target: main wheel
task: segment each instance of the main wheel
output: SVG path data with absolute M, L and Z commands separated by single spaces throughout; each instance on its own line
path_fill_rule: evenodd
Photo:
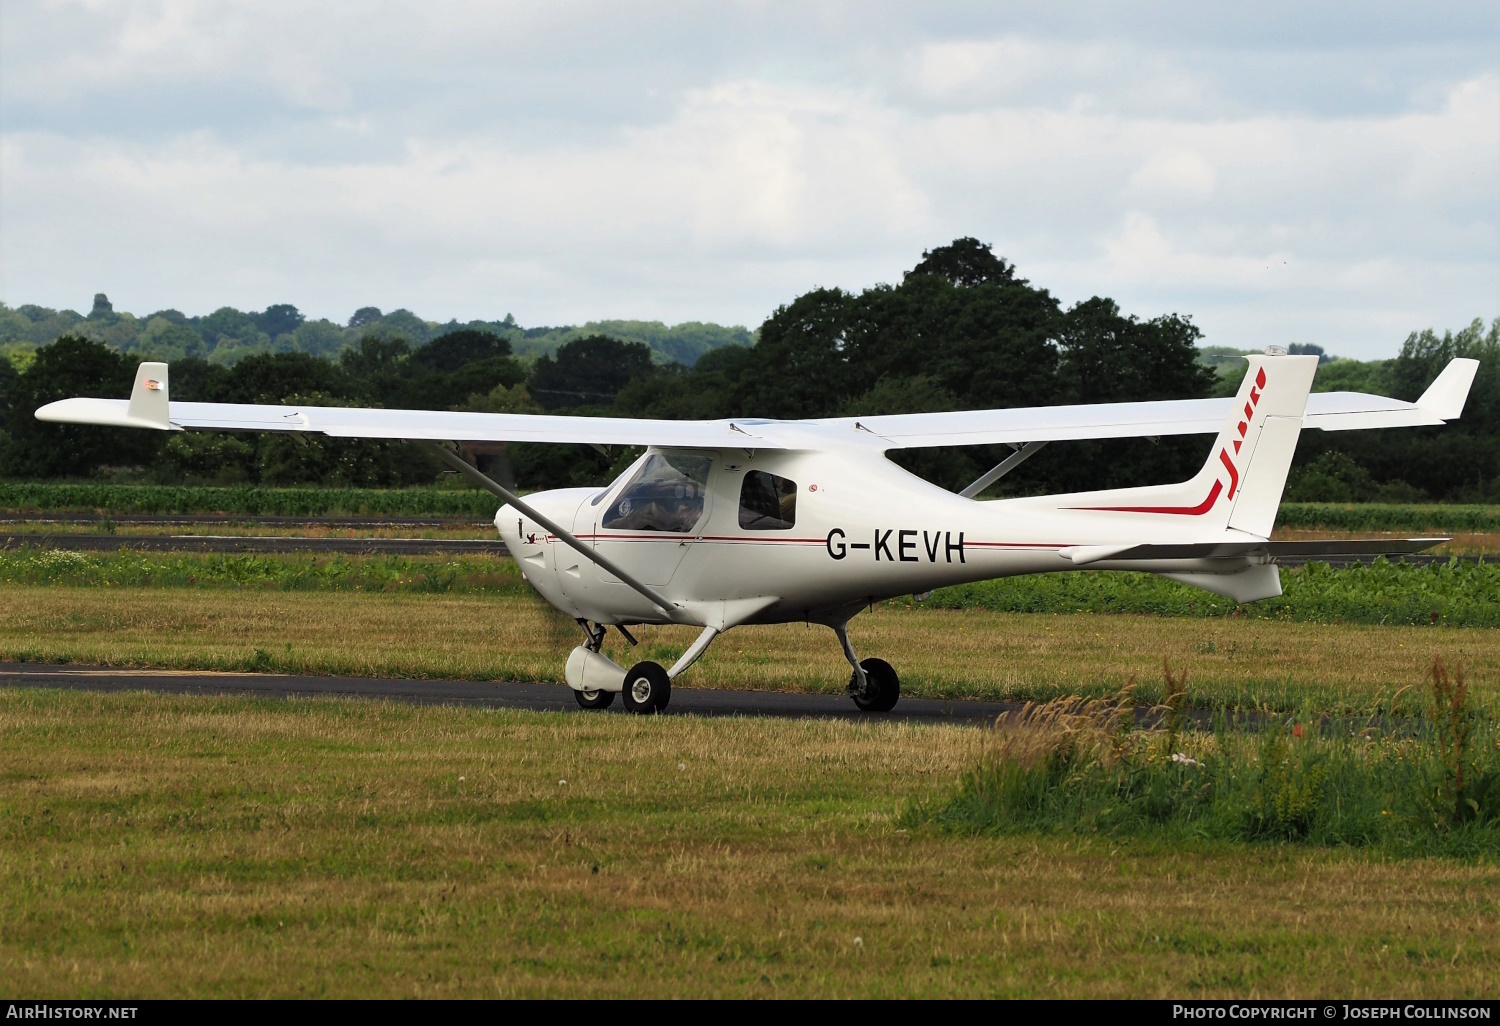
M 868 686 L 864 692 L 858 690 L 857 676 L 851 672 L 851 688 L 855 704 L 863 711 L 876 712 L 887 712 L 894 708 L 899 698 L 900 692 L 899 678 L 890 664 L 879 658 L 867 658 L 860 663 L 866 677 Z
M 626 710 L 637 713 L 649 713 L 662 711 L 666 708 L 670 699 L 671 684 L 666 669 L 654 662 L 646 661 L 633 665 L 625 677 L 622 699 Z
M 573 690 L 576 701 L 583 709 L 605 709 L 613 703 L 615 696 L 614 692 L 602 690 Z

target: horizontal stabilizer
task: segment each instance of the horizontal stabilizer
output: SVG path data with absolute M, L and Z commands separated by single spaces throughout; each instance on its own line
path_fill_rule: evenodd
M 1127 547 L 1095 546 L 1061 550 L 1077 565 L 1102 562 L 1229 558 L 1264 555 L 1273 558 L 1321 558 L 1341 556 L 1398 556 L 1422 551 L 1446 542 L 1449 538 L 1418 538 L 1414 539 L 1325 539 L 1276 541 L 1258 540 L 1171 544 L 1143 544 Z

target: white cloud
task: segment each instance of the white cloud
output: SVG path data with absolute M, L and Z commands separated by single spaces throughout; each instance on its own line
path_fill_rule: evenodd
M 359 305 L 408 306 L 429 317 L 516 315 L 529 324 L 628 316 L 758 322 L 777 305 L 818 284 L 856 288 L 897 278 L 925 249 L 966 233 L 991 241 L 1030 278 L 1070 302 L 1102 293 L 1141 316 L 1190 312 L 1215 342 L 1318 341 L 1355 356 L 1389 354 L 1410 329 L 1500 312 L 1500 78 L 1483 64 L 1456 76 L 1466 52 L 1457 36 L 1424 65 L 1397 39 L 1359 51 L 1374 91 L 1323 109 L 1312 85 L 1285 102 L 1287 80 L 1318 84 L 1330 51 L 1243 54 L 1234 40 L 1175 46 L 1080 25 L 929 26 L 892 7 L 800 9 L 734 5 L 708 13 L 696 5 L 403 5 L 362 8 L 166 3 L 23 8 L 38 45 L 20 48 L 8 28 L 0 73 L 5 132 L 0 138 L 0 295 L 7 301 L 79 306 L 101 288 L 123 309 L 257 307 L 283 300 L 340 319 Z M 1415 64 L 1432 69 L 1408 86 L 1387 85 Z M 1223 69 L 1256 66 L 1253 80 Z
M 1166 148 L 1153 154 L 1130 177 L 1130 184 L 1145 193 L 1165 193 L 1174 197 L 1195 200 L 1207 199 L 1212 195 L 1217 178 L 1213 165 L 1194 151 L 1177 148 Z

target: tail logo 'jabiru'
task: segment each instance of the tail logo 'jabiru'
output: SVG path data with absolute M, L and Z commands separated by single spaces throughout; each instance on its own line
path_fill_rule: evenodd
M 1223 481 L 1216 478 L 1207 495 L 1201 502 L 1193 506 L 1130 506 L 1070 507 L 1078 510 L 1148 513 L 1196 516 L 1205 514 L 1214 507 L 1224 488 Z M 1263 366 L 1257 375 L 1244 408 L 1244 419 L 1236 426 L 1240 438 L 1233 441 L 1235 453 L 1240 453 L 1242 440 L 1247 434 L 1255 410 L 1266 386 L 1267 377 Z M 1240 481 L 1239 472 L 1227 448 L 1221 446 L 1220 461 L 1229 473 L 1228 499 L 1233 500 Z

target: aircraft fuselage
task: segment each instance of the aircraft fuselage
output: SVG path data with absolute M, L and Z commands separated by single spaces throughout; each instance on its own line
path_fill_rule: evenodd
M 636 469 L 652 456 L 673 451 L 652 449 L 617 481 L 603 489 L 564 489 L 531 494 L 525 501 L 664 596 L 692 610 L 723 601 L 727 625 L 800 621 L 840 624 L 855 610 L 879 600 L 963 583 L 1024 574 L 1078 569 L 1063 550 L 1124 540 L 1180 541 L 1180 527 L 1140 523 L 1154 519 L 1086 511 L 1028 511 L 1026 500 L 973 501 L 932 485 L 884 459 L 852 460 L 827 452 L 692 450 L 692 456 L 712 458 L 703 486 L 702 513 L 683 531 L 609 526 Z M 495 525 L 530 583 L 549 602 L 572 617 L 604 623 L 664 623 L 670 621 L 644 597 L 507 505 L 496 514 Z M 752 471 L 796 487 L 790 526 L 745 526 L 744 499 Z M 1187 571 L 1202 568 L 1198 560 L 1132 562 L 1129 569 Z M 1090 569 L 1113 568 L 1103 561 Z

